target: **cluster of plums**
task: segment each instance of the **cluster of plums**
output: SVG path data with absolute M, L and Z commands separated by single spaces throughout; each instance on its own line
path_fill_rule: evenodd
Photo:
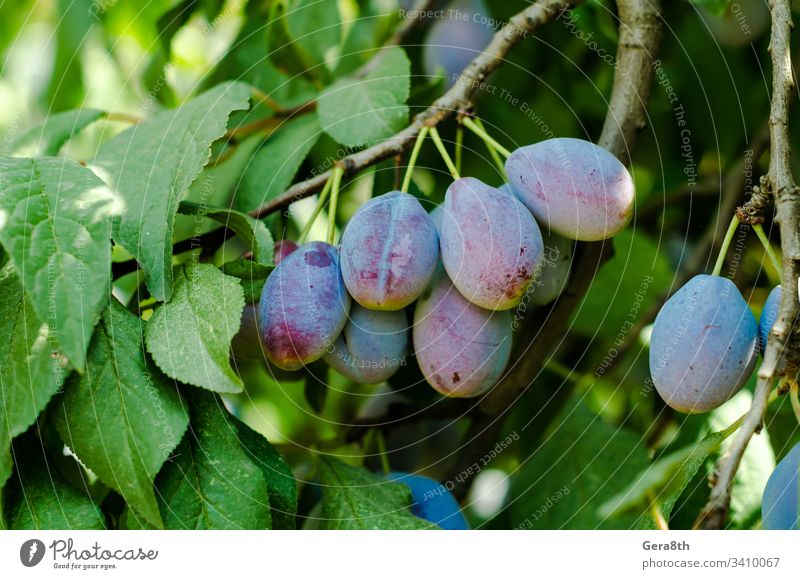
M 588 141 L 561 137 L 516 149 L 505 162 L 509 183 L 498 190 L 470 177 L 455 180 L 448 188 L 443 205 L 429 214 L 414 196 L 396 190 L 371 199 L 358 210 L 347 224 L 338 247 L 315 241 L 299 246 L 283 241 L 276 256 L 277 265 L 264 286 L 257 313 L 260 340 L 270 364 L 290 372 L 321 358 L 347 378 L 360 383 L 378 383 L 386 380 L 405 363 L 410 333 L 416 360 L 426 380 L 437 391 L 447 396 L 466 397 L 482 394 L 499 380 L 510 357 L 512 334 L 511 311 L 527 294 L 534 303 L 545 303 L 555 298 L 569 275 L 569 263 L 556 259 L 557 267 L 542 267 L 545 242 L 537 222 L 548 228 L 547 244 L 571 250 L 571 240 L 599 240 L 612 236 L 625 226 L 633 213 L 634 187 L 629 172 L 612 154 Z

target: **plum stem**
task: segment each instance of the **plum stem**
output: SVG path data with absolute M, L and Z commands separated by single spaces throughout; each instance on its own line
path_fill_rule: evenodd
M 333 245 L 335 238 L 335 226 L 339 192 L 344 169 L 338 165 L 334 168 L 332 176 L 331 199 L 329 209 L 328 223 L 327 240 L 328 244 Z
M 332 184 L 332 179 L 329 179 L 326 183 L 320 195 L 316 206 L 311 216 L 304 227 L 298 239 L 298 244 L 302 245 L 305 241 L 313 225 L 316 221 L 322 211 L 327 199 L 327 197 L 330 192 Z
M 722 244 L 713 270 L 711 275 L 719 276 L 723 266 L 728 249 L 735 233 L 740 223 L 738 218 L 735 214 L 729 225 L 724 239 Z
M 429 130 L 429 127 L 424 126 L 420 131 L 410 155 L 409 162 L 405 174 L 401 189 L 402 192 L 408 192 L 416 162 L 420 152 L 422 145 Z
M 505 165 L 498 152 L 490 143 L 484 141 L 487 149 L 501 176 L 505 182 L 509 182 L 505 169 Z M 485 130 L 485 127 L 480 119 L 476 118 L 474 121 L 481 130 Z
M 498 152 L 507 158 L 511 155 L 510 151 L 504 147 L 497 141 L 489 135 L 480 123 L 479 119 L 474 120 L 465 116 L 462 121 L 463 125 L 470 129 L 475 134 L 482 139 L 487 146 L 488 147 L 498 153 Z
M 440 154 L 452 177 L 456 180 L 460 179 L 459 173 L 444 145 L 436 127 L 430 127 L 429 132 Z
M 800 422 L 800 399 L 798 395 L 798 384 L 797 380 L 793 380 L 789 392 L 791 404 L 796 418 L 799 424 Z
M 391 470 L 386 447 L 384 436 L 381 431 L 376 429 L 375 431 L 375 441 L 381 464 L 384 475 L 388 475 Z
M 780 277 L 782 273 L 782 269 L 780 261 L 777 257 L 771 244 L 765 233 L 761 224 L 754 224 L 752 227 L 762 244 L 773 266 Z
M 462 168 L 463 146 L 464 131 L 463 127 L 460 123 L 456 128 L 455 147 L 455 163 L 456 169 L 460 175 Z

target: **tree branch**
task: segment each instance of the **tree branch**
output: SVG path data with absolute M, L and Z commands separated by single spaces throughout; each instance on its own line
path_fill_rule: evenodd
M 448 91 L 428 108 L 416 116 L 408 127 L 383 142 L 343 158 L 340 163 L 347 175 L 354 174 L 381 161 L 404 152 L 413 145 L 422 126 L 434 126 L 456 113 L 468 108 L 470 100 L 482 81 L 501 65 L 509 51 L 526 36 L 557 17 L 559 12 L 583 0 L 539 0 L 511 18 L 507 24 L 495 34 L 488 46 L 462 72 L 460 77 Z M 252 217 L 262 218 L 297 201 L 313 194 L 322 188 L 333 172 L 327 171 L 296 184 L 282 194 L 251 212 Z
M 790 168 L 790 146 L 788 128 L 789 104 L 794 84 L 790 47 L 790 33 L 792 26 L 790 0 L 770 0 L 772 25 L 769 49 L 771 54 L 773 90 L 769 121 L 771 151 L 769 168 L 765 186 L 776 199 L 776 221 L 780 224 L 782 255 L 782 296 L 777 318 L 771 330 L 759 372 L 752 405 L 728 452 L 720 460 L 715 481 L 708 503 L 694 526 L 709 529 L 721 529 L 726 521 L 730 503 L 731 485 L 750 439 L 762 426 L 772 383 L 783 370 L 782 359 L 795 370 L 799 361 L 795 325 L 798 313 L 798 280 L 800 274 L 800 196 Z
M 556 336 L 564 336 L 575 307 L 579 305 L 599 268 L 613 254 L 610 241 L 577 243 L 573 274 L 565 291 L 551 307 L 537 313 L 533 318 L 526 321 L 519 336 L 512 365 L 503 379 L 480 403 L 463 443 L 465 451 L 450 471 L 457 473 L 486 453 L 486 448 L 494 445 L 502 420 L 535 379 L 559 344 Z M 608 111 L 598 143 L 626 162 L 630 162 L 630 151 L 640 130 L 645 126 L 647 118 L 646 108 L 654 73 L 653 66 L 661 39 L 660 1 L 656 0 L 617 0 L 620 24 L 620 37 L 617 55 L 617 64 Z M 453 490 L 458 497 L 465 496 L 467 488 L 463 485 Z

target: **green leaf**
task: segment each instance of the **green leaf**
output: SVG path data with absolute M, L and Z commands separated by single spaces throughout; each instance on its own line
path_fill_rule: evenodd
M 269 266 L 273 264 L 274 241 L 271 234 L 263 222 L 245 213 L 229 209 L 208 207 L 195 203 L 184 201 L 179 205 L 179 212 L 189 215 L 197 215 L 209 218 L 223 224 L 228 228 L 234 231 L 249 247 L 249 251 L 252 251 L 254 260 L 260 264 Z
M 626 529 L 638 526 L 638 515 L 610 518 L 599 514 L 598 508 L 609 497 L 615 495 L 627 486 L 632 477 L 646 468 L 649 463 L 647 452 L 640 437 L 626 430 L 606 424 L 577 399 L 573 398 L 567 402 L 559 416 L 553 420 L 554 429 L 514 475 L 510 492 L 512 522 L 515 526 L 524 529 L 588 529 L 607 528 Z
M 277 0 L 272 4 L 268 34 L 270 59 L 279 67 L 296 74 L 302 74 L 317 78 L 326 78 L 340 54 L 344 31 L 340 9 L 343 2 L 319 2 L 319 0 Z
M 244 171 L 233 201 L 239 209 L 249 211 L 263 204 L 283 192 L 291 183 L 301 164 L 319 138 L 320 128 L 316 115 L 305 115 L 289 122 L 266 140 L 263 146 L 258 149 Z
M 68 381 L 61 405 L 56 414 L 56 427 L 64 442 L 103 483 L 119 492 L 128 504 L 152 524 L 160 527 L 162 523 L 153 489 L 153 481 L 160 468 L 180 440 L 189 423 L 183 401 L 174 384 L 164 378 L 146 357 L 143 346 L 143 322 L 113 299 L 95 334 L 89 351 L 87 372 Z
M 340 144 L 351 146 L 371 145 L 391 136 L 406 126 L 408 119 L 408 108 L 405 103 L 409 95 L 410 79 L 410 62 L 401 48 L 394 47 L 377 56 L 378 61 L 375 66 L 365 77 L 340 80 L 328 88 L 318 99 L 318 115 L 323 129 Z
M 259 302 L 263 287 L 268 276 L 274 268 L 271 266 L 266 266 L 259 264 L 252 260 L 243 259 L 224 263 L 221 268 L 222 272 L 227 275 L 235 277 L 239 279 L 243 289 L 246 304 L 251 304 Z
M 19 136 L 12 144 L 13 155 L 27 157 L 55 156 L 66 142 L 89 125 L 105 115 L 101 110 L 86 108 L 82 108 L 46 116 L 45 120 Z
M 48 325 L 39 320 L 11 264 L 7 264 L 0 272 L 0 354 L 0 488 L 12 473 L 13 464 L 11 453 L 11 440 L 28 429 L 62 384 L 67 371 L 66 360 L 51 339 Z
M 183 382 L 218 392 L 240 392 L 243 388 L 241 380 L 230 366 L 230 344 L 233 337 L 238 332 L 245 303 L 242 288 L 236 279 L 226 275 L 211 264 L 199 264 L 190 260 L 177 274 L 173 299 L 156 309 L 147 325 L 146 344 L 155 362 L 166 375 Z
M 225 83 L 208 91 L 177 109 L 159 112 L 150 119 L 127 129 L 103 145 L 93 163 L 93 169 L 118 192 L 125 205 L 125 211 L 114 223 L 114 240 L 135 257 L 143 269 L 148 289 L 157 300 L 166 302 L 172 295 L 172 250 L 174 221 L 179 202 L 183 199 L 188 188 L 209 160 L 211 143 L 224 135 L 230 112 L 248 108 L 249 87 L 240 83 Z
M 322 519 L 320 528 L 333 530 L 338 529 L 356 530 L 379 529 L 399 530 L 414 529 L 438 529 L 436 525 L 417 517 L 410 512 L 409 507 L 412 503 L 411 493 L 407 486 L 401 483 L 387 481 L 374 475 L 362 468 L 352 467 L 334 458 L 322 457 L 319 460 L 319 472 L 322 489 Z
M 93 24 L 96 22 L 92 12 L 93 0 L 58 0 L 55 20 L 58 24 L 54 29 L 55 42 L 49 41 L 55 45 L 55 60 L 46 94 L 48 106 L 46 110 L 55 112 L 78 107 L 82 104 L 85 93 L 83 80 L 84 74 L 82 53 Z
M 215 395 L 199 390 L 192 390 L 186 393 L 190 403 L 191 426 L 172 459 L 163 469 L 156 480 L 166 529 L 271 529 L 269 490 L 262 470 L 253 463 L 239 442 L 239 433 L 223 404 Z
M 649 507 L 653 500 L 656 500 L 665 518 L 669 518 L 677 501 L 711 453 L 716 452 L 726 435 L 720 432 L 713 432 L 694 444 L 670 453 L 643 469 L 628 486 L 610 498 L 600 506 L 599 513 L 600 517 L 617 517 L 632 511 L 640 511 Z
M 46 458 L 38 438 L 26 435 L 19 443 L 15 443 L 15 455 L 18 460 L 14 478 L 7 495 L 4 499 L 7 517 L 6 521 L 10 529 L 27 530 L 97 530 L 105 528 L 104 517 L 100 509 L 91 499 L 86 489 L 79 489 L 68 483 Z
M 613 240 L 615 256 L 602 267 L 595 277 L 573 320 L 573 328 L 580 333 L 591 336 L 597 335 L 607 340 L 612 340 L 627 333 L 669 287 L 674 277 L 674 272 L 663 252 L 653 241 L 638 229 L 631 228 L 619 233 Z
M 0 159 L 0 241 L 11 256 L 38 317 L 50 323 L 56 338 L 74 367 L 80 371 L 84 368 L 85 354 L 92 332 L 108 299 L 111 276 L 111 246 L 109 242 L 112 218 L 119 210 L 119 204 L 105 184 L 86 168 L 70 160 L 49 157 L 36 159 L 10 158 Z
M 261 469 L 269 489 L 269 501 L 271 510 L 272 528 L 277 529 L 293 530 L 296 528 L 297 494 L 296 482 L 291 468 L 267 440 L 266 438 L 239 420 L 231 417 L 236 426 L 240 444 L 252 462 Z

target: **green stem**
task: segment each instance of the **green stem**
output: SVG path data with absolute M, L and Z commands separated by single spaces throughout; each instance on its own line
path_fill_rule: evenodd
M 469 117 L 465 117 L 462 121 L 463 125 L 469 129 L 484 141 L 489 146 L 494 148 L 498 152 L 507 158 L 511 155 L 511 152 L 490 136 L 485 130 Z
M 721 247 L 712 275 L 719 276 L 730 244 L 737 229 L 739 224 L 738 217 L 734 216 L 730 223 Z
M 456 129 L 455 152 L 455 164 L 457 172 L 460 174 L 462 169 L 463 145 L 464 130 L 462 125 L 459 124 Z
M 391 470 L 388 458 L 385 441 L 383 434 L 380 430 L 375 430 L 375 440 L 381 463 L 382 469 L 385 475 L 389 473 Z
M 497 151 L 493 146 L 488 143 L 484 141 L 485 144 L 488 151 L 505 182 L 508 182 L 508 178 L 505 171 L 505 167 L 502 159 Z M 474 121 L 481 130 L 485 130 L 482 121 L 479 120 L 481 119 L 477 119 Z
M 332 183 L 331 198 L 329 209 L 329 214 L 327 238 L 327 243 L 333 246 L 335 238 L 335 225 L 339 190 L 344 170 L 338 165 L 334 168 L 331 179 Z
M 437 148 L 453 179 L 461 179 L 458 171 L 452 160 L 447 152 L 436 127 L 430 127 L 430 134 Z
M 408 192 L 412 177 L 413 172 L 423 143 L 429 131 L 429 126 L 423 126 L 418 134 L 417 139 L 411 153 L 408 166 L 405 173 L 404 179 L 402 184 L 401 191 Z
M 800 400 L 798 397 L 798 384 L 796 380 L 791 383 L 791 385 L 789 394 L 791 403 L 796 418 L 799 424 L 800 422 Z
M 552 358 L 545 363 L 545 368 L 549 370 L 555 374 L 567 380 L 573 381 L 577 380 L 578 376 L 576 373 L 556 360 Z
M 298 244 L 302 245 L 305 241 L 313 225 L 319 216 L 325 204 L 332 185 L 332 180 L 329 178 L 319 196 L 317 204 L 312 215 L 304 227 L 298 239 Z
M 780 261 L 775 254 L 770 242 L 765 233 L 761 224 L 753 225 L 753 229 L 761 242 L 768 256 L 779 275 L 782 277 L 782 269 Z

